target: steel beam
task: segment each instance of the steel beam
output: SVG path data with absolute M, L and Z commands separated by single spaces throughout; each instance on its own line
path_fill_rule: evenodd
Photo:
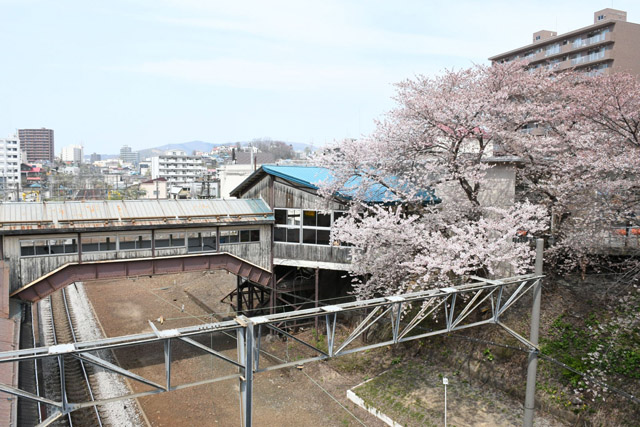
M 12 293 L 11 295 L 32 303 L 39 301 L 56 291 L 78 281 L 85 281 L 166 274 L 223 269 L 266 287 L 271 282 L 271 272 L 226 252 L 196 254 L 137 259 L 124 259 L 97 261 L 77 263 L 68 263 Z
M 74 357 L 80 360 L 113 372 L 126 377 L 158 389 L 167 391 L 164 387 L 127 370 L 89 353 L 83 353 L 81 354 L 73 354 Z

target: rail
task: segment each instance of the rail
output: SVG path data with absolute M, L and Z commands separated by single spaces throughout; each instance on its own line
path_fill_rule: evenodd
M 92 388 L 90 377 L 83 361 L 69 358 L 65 361 L 63 356 L 58 359 L 58 367 L 60 374 L 60 384 L 61 400 L 64 404 L 68 404 L 68 398 L 72 396 L 76 399 L 83 399 L 87 394 L 91 402 L 96 401 Z M 67 299 L 66 291 L 62 288 L 62 292 L 52 295 L 50 303 L 52 335 L 55 345 L 74 345 L 78 342 L 75 332 L 71 313 Z M 70 426 L 75 425 L 79 426 L 86 425 L 102 427 L 102 418 L 96 405 L 92 409 L 84 410 L 72 417 L 73 411 L 67 414 Z M 75 381 L 78 377 L 80 372 L 83 381 Z M 74 381 L 70 383 L 67 376 L 71 376 Z

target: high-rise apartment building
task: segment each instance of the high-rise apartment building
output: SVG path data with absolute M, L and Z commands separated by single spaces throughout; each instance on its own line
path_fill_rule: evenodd
M 137 166 L 140 161 L 140 157 L 139 152 L 133 150 L 127 145 L 123 145 L 120 150 L 120 160 L 124 163 L 128 163 Z
M 20 141 L 17 135 L 4 138 L 0 138 L 0 198 L 3 200 L 17 200 L 20 187 L 21 174 L 20 170 L 21 158 Z
M 555 32 L 546 30 L 539 31 L 533 34 L 533 43 L 489 58 L 493 62 L 504 62 L 516 60 L 528 60 L 530 68 L 547 67 L 553 67 L 558 70 L 574 69 L 594 74 L 617 72 L 627 72 L 640 76 L 640 24 L 627 22 L 627 12 L 608 8 L 594 13 L 594 24 L 560 35 Z
M 54 161 L 54 131 L 50 129 L 41 128 L 39 129 L 18 129 L 18 135 L 22 148 L 26 153 L 29 162 L 44 161 Z
M 68 162 L 76 164 L 81 164 L 83 160 L 84 153 L 83 152 L 83 145 L 70 145 L 62 148 L 61 155 L 61 160 L 64 162 Z

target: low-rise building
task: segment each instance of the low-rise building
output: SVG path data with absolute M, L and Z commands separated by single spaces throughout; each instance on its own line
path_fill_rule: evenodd
M 152 180 L 143 181 L 140 185 L 141 196 L 139 197 L 142 199 L 168 199 L 168 181 L 164 178 L 150 179 Z

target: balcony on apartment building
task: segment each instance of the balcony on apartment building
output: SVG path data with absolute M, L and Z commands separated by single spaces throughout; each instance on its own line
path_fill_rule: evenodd
M 566 56 L 573 55 L 583 51 L 614 43 L 615 41 L 615 35 L 610 31 L 605 33 L 600 33 L 588 38 L 577 38 L 572 41 L 567 39 L 565 45 L 561 40 L 555 43 L 540 47 L 534 51 L 532 51 L 525 55 L 512 58 L 513 59 L 525 59 L 529 61 L 534 65 L 539 62 L 549 61 Z

